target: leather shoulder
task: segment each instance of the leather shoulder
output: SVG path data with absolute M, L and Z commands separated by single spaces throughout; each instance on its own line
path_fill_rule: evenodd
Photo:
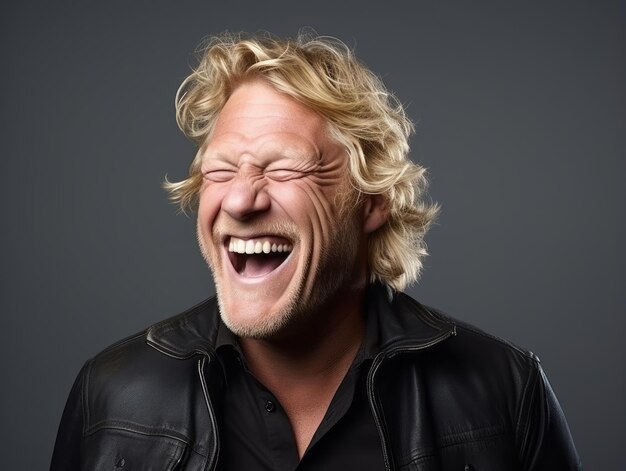
M 526 409 L 537 383 L 541 378 L 542 372 L 539 359 L 535 354 L 508 341 L 488 333 L 470 324 L 456 320 L 435 309 L 427 307 L 432 314 L 456 326 L 456 335 L 428 352 L 427 369 L 433 391 L 432 397 L 435 407 L 452 412 L 454 416 L 473 415 L 475 423 L 480 426 L 482 420 L 489 418 L 483 425 L 492 429 L 499 428 L 510 430 L 518 443 L 523 439 L 522 424 L 525 419 Z
M 442 321 L 455 325 L 455 335 L 451 342 L 446 342 L 447 349 L 445 353 L 451 355 L 457 355 L 465 358 L 468 363 L 477 363 L 484 366 L 500 367 L 506 369 L 510 368 L 524 375 L 528 373 L 529 369 L 536 369 L 540 362 L 539 358 L 532 352 L 516 345 L 509 341 L 484 331 L 477 327 L 449 316 L 441 311 L 428 306 L 423 307 L 434 317 Z M 496 372 L 502 372 L 499 367 Z
M 209 355 L 207 349 L 197 347 L 200 343 L 207 344 L 206 338 L 212 334 L 216 322 L 213 299 L 209 299 L 183 312 L 113 344 L 88 361 L 83 371 L 82 386 L 82 397 L 85 434 L 93 433 L 104 427 L 114 427 L 127 428 L 146 433 L 160 433 L 165 430 L 168 434 L 187 438 L 193 433 L 189 429 L 190 420 L 206 409 L 204 394 L 199 371 L 201 364 Z M 209 383 L 219 383 L 220 375 L 212 374 L 214 365 L 209 365 L 203 373 Z M 180 355 L 170 352 L 169 344 L 178 346 L 182 351 L 189 349 L 188 353 Z
M 123 428 L 144 429 L 147 433 L 162 429 L 164 424 L 170 424 L 168 428 L 184 433 L 184 425 L 178 421 L 185 415 L 170 406 L 176 402 L 184 408 L 183 398 L 193 396 L 195 387 L 196 367 L 197 362 L 193 359 L 181 360 L 167 356 L 146 344 L 146 331 L 125 339 L 107 348 L 88 362 L 84 371 L 83 392 L 84 430 L 86 435 L 92 433 L 103 427 L 119 426 Z

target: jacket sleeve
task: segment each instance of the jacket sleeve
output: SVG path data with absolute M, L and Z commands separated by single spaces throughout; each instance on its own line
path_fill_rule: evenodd
M 528 384 L 521 411 L 519 431 L 520 431 L 522 469 L 530 471 L 567 470 L 582 470 L 582 466 L 573 442 L 571 434 L 561 407 L 541 367 L 537 362 Z
M 86 364 L 81 370 L 72 387 L 62 416 L 58 431 L 50 468 L 51 471 L 75 471 L 80 470 L 80 451 L 83 433 L 83 387 L 84 377 L 86 369 Z

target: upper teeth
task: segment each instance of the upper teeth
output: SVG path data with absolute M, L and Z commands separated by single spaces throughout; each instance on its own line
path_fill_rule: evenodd
M 290 244 L 278 244 L 265 239 L 252 239 L 244 240 L 232 237 L 230 239 L 228 248 L 229 252 L 233 252 L 241 254 L 248 254 L 278 252 L 290 252 L 294 247 Z

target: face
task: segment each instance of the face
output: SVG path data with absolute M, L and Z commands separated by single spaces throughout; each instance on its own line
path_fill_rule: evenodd
M 204 179 L 200 192 L 198 216 L 198 236 L 202 252 L 213 272 L 222 317 L 226 325 L 240 337 L 269 338 L 300 319 L 310 316 L 344 291 L 365 280 L 365 242 L 362 212 L 356 204 L 340 204 L 348 199 L 354 201 L 355 193 L 348 181 L 347 157 L 343 148 L 330 139 L 324 118 L 260 80 L 242 84 L 234 91 L 221 112 L 212 134 L 203 148 L 201 169 Z

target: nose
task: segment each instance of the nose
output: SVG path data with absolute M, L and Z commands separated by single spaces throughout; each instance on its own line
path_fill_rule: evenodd
M 255 180 L 248 178 L 238 177 L 231 181 L 228 191 L 222 201 L 222 209 L 233 218 L 239 220 L 245 220 L 250 218 L 269 209 L 270 205 L 270 197 L 264 189 L 262 180 Z

